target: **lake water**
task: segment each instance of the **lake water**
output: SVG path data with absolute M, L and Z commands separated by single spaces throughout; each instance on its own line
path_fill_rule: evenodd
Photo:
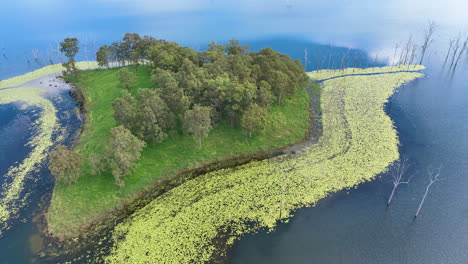
M 354 48 L 349 64 L 363 67 L 383 64 L 391 60 L 394 44 L 405 40 L 410 32 L 420 44 L 427 19 L 433 19 L 437 24 L 436 39 L 425 63 L 429 67 L 425 72 L 426 76 L 403 87 L 392 98 L 387 110 L 395 122 L 401 141 L 401 154 L 411 159 L 414 176 L 409 186 L 400 186 L 390 208 L 386 208 L 385 203 L 391 190 L 391 184 L 385 175 L 375 181 L 361 185 L 355 190 L 340 192 L 320 202 L 317 207 L 299 210 L 290 223 L 281 225 L 271 234 L 248 235 L 236 244 L 231 253 L 231 263 L 465 263 L 468 258 L 468 89 L 468 71 L 465 57 L 453 77 L 440 67 L 450 38 L 468 28 L 468 20 L 461 10 L 468 8 L 467 4 L 460 0 L 451 0 L 442 4 L 437 1 L 392 1 L 386 4 L 375 1 L 265 1 L 232 1 L 198 0 L 186 2 L 103 0 L 78 2 L 53 0 L 18 0 L 2 4 L 0 11 L 0 79 L 6 79 L 47 65 L 49 61 L 58 62 L 56 54 L 57 41 L 69 36 L 75 36 L 87 44 L 88 54 L 81 52 L 78 59 L 93 58 L 92 54 L 99 46 L 118 39 L 126 32 L 137 32 L 171 40 L 202 50 L 210 40 L 225 42 L 234 37 L 249 45 L 255 50 L 268 46 L 299 59 L 304 59 L 304 49 L 308 51 L 307 69 L 339 67 L 339 61 L 348 48 Z M 30 205 L 23 209 L 10 231 L 0 238 L 0 263 L 32 263 L 35 247 L 40 246 L 33 215 L 47 204 L 47 197 L 53 185 L 48 169 L 44 168 L 27 187 L 34 192 L 30 197 Z M 21 110 L 14 104 L 0 105 L 0 183 L 8 167 L 24 159 L 29 150 L 25 145 L 31 137 L 30 125 L 35 119 L 27 110 Z M 425 171 L 429 166 L 440 167 L 444 181 L 434 185 L 419 217 L 413 222 L 413 218 L 427 181 Z M 71 131 L 66 141 L 69 145 L 79 123 L 75 117 L 60 116 L 61 123 Z M 63 92 L 60 97 L 64 100 L 55 103 L 60 115 L 76 107 L 67 93 Z M 327 60 L 330 50 L 333 58 Z

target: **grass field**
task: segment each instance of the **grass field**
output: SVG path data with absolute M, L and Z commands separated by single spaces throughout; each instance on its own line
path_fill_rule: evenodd
M 282 105 L 274 105 L 268 116 L 268 123 L 265 134 L 249 137 L 240 128 L 233 128 L 226 122 L 221 122 L 210 133 L 208 138 L 204 140 L 201 151 L 192 137 L 176 133 L 171 135 L 162 143 L 149 146 L 144 150 L 136 168 L 132 174 L 126 178 L 126 185 L 122 188 L 117 187 L 111 174 L 91 175 L 89 167 L 85 165 L 83 172 L 78 182 L 70 186 L 57 186 L 54 191 L 47 217 L 49 230 L 56 235 L 62 237 L 70 237 L 78 235 L 82 228 L 86 227 L 105 213 L 113 210 L 132 198 L 136 197 L 137 193 L 163 177 L 168 176 L 186 168 L 192 168 L 203 162 L 221 159 L 238 154 L 249 153 L 283 146 L 302 140 L 309 129 L 309 97 L 305 88 L 300 88 L 293 97 Z M 117 69 L 107 69 L 105 70 L 91 70 L 83 71 L 80 76 L 74 83 L 83 90 L 88 103 L 86 125 L 75 150 L 87 156 L 91 153 L 100 152 L 104 149 L 112 127 L 117 126 L 113 117 L 112 102 L 121 95 L 121 89 L 117 87 Z M 138 88 L 151 88 L 150 77 L 150 69 L 142 67 L 137 69 L 130 67 L 131 71 L 138 74 Z

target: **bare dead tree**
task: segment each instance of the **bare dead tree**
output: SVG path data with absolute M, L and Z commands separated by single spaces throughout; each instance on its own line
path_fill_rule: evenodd
M 43 66 L 42 65 L 39 59 L 39 51 L 37 49 L 33 49 L 32 52 L 34 60 L 39 66 Z
M 412 34 L 410 34 L 407 42 L 405 46 L 404 59 L 402 64 L 409 64 L 410 51 L 412 46 L 413 46 L 413 39 Z
M 330 43 L 330 51 L 328 61 L 328 69 L 332 68 L 330 67 L 331 65 L 331 60 L 333 52 L 333 47 Z
M 427 186 L 423 197 L 420 203 L 416 213 L 414 217 L 415 218 L 418 216 L 425 200 L 429 192 L 430 188 L 433 184 L 442 180 L 441 178 L 440 180 L 440 168 L 439 168 L 435 170 L 433 169 L 427 169 L 427 173 L 429 177 L 429 182 Z
M 60 51 L 60 42 L 58 41 L 56 42 L 57 50 L 56 48 L 57 56 L 58 58 L 61 63 L 65 62 L 63 60 L 63 55 Z
M 433 40 L 433 36 L 435 29 L 435 25 L 434 21 L 429 21 L 428 27 L 425 31 L 423 44 L 421 48 L 421 56 L 419 64 L 422 64 L 425 54 L 430 45 L 432 44 Z
M 47 53 L 49 65 L 53 65 L 53 63 L 54 65 L 53 60 L 51 56 L 51 51 L 47 51 Z
M 396 56 L 399 46 L 399 44 L 397 43 L 395 43 L 395 48 L 392 61 L 392 66 L 396 66 L 395 64 L 395 60 Z
M 87 38 L 82 41 L 83 49 L 83 54 L 84 58 L 88 65 L 88 69 L 90 68 L 88 52 L 88 42 Z
M 412 175 L 408 177 L 406 175 L 408 170 L 410 166 L 409 162 L 407 158 L 403 158 L 403 159 L 396 161 L 393 165 L 390 174 L 392 177 L 393 188 L 389 198 L 387 202 L 387 206 L 390 206 L 390 204 L 394 196 L 396 190 L 400 184 L 409 184 L 410 180 L 414 176 Z
M 347 63 L 347 59 L 350 51 L 350 49 L 349 47 L 342 57 L 342 59 L 340 65 L 340 69 L 343 70 L 344 70 Z
M 453 46 L 455 41 L 455 39 L 450 39 L 449 44 L 449 48 L 445 57 L 444 64 L 445 65 L 448 59 Z
M 459 52 L 454 64 L 453 69 L 454 70 L 455 70 L 461 58 L 465 53 L 467 51 L 468 45 L 468 36 L 467 36 L 464 41 L 462 47 Z
M 307 71 L 308 57 L 308 50 L 306 47 L 304 50 L 304 70 Z
M 8 59 L 8 55 L 7 57 L 5 48 L 2 48 L 2 55 L 7 61 Z
M 317 63 L 316 70 L 320 70 L 320 65 L 321 67 L 320 62 L 321 64 L 321 58 L 319 54 L 317 57 Z
M 459 34 L 454 43 L 454 47 L 452 55 L 451 62 L 449 69 L 451 69 L 455 61 L 456 56 L 458 53 L 459 48 L 460 50 L 461 41 L 460 43 L 461 39 L 461 38 Z

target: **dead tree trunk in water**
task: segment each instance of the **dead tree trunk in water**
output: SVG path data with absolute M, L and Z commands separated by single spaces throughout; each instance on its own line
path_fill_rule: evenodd
M 440 176 L 440 168 L 436 170 L 428 169 L 427 171 L 429 178 L 430 181 L 426 188 L 424 195 L 420 203 L 416 213 L 414 217 L 415 218 L 419 215 L 420 211 L 427 196 L 431 186 L 436 182 L 441 181 Z
M 330 69 L 331 63 L 331 59 L 333 51 L 333 47 L 330 43 L 330 51 L 328 61 L 328 69 Z
M 422 46 L 421 55 L 420 61 L 419 64 L 422 64 L 425 54 L 430 45 L 432 44 L 433 40 L 432 36 L 435 30 L 435 23 L 432 21 L 430 21 L 428 27 L 428 28 L 425 32 L 424 38 L 424 42 Z
M 395 45 L 394 55 L 393 56 L 392 62 L 392 66 L 396 66 L 395 60 L 399 45 L 397 42 Z
M 453 69 L 454 70 L 455 70 L 461 58 L 465 53 L 467 50 L 468 40 L 468 36 L 464 39 L 463 45 L 454 64 Z
M 451 69 L 455 61 L 455 58 L 458 53 L 458 51 L 460 47 L 460 36 L 458 36 L 456 40 L 454 45 L 454 49 L 452 57 L 451 62 L 449 69 Z
M 308 72 L 307 71 L 308 57 L 308 50 L 306 47 L 304 50 L 304 71 Z
M 455 39 L 454 41 L 454 39 L 450 39 L 449 48 L 444 61 L 444 65 L 445 65 L 448 59 L 452 48 L 454 44 Z
M 404 181 L 407 171 L 410 166 L 410 165 L 407 158 L 403 159 L 395 162 L 392 167 L 391 172 L 393 187 L 391 194 L 387 202 L 387 206 L 389 206 L 394 196 L 396 190 L 400 184 L 409 184 L 409 182 L 413 176 L 412 174 L 406 181 Z

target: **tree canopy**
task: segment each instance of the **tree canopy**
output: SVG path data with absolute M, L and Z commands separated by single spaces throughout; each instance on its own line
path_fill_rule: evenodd
M 62 42 L 60 42 L 60 52 L 65 53 L 65 55 L 68 59 L 68 61 L 62 63 L 66 70 L 65 73 L 69 74 L 71 73 L 75 73 L 79 70 L 76 66 L 75 55 L 79 52 L 79 48 L 78 44 L 79 42 L 77 38 L 67 38 Z
M 50 153 L 49 160 L 49 168 L 53 176 L 55 177 L 58 184 L 62 184 L 69 185 L 77 181 L 80 175 L 82 165 L 83 161 L 83 156 L 80 154 L 70 150 L 64 145 L 59 145 Z
M 198 105 L 194 105 L 193 109 L 187 111 L 185 114 L 183 123 L 185 132 L 193 135 L 194 139 L 198 142 L 200 150 L 202 147 L 202 139 L 207 137 L 209 133 L 212 128 L 210 115 L 211 113 L 211 107 L 202 106 Z

